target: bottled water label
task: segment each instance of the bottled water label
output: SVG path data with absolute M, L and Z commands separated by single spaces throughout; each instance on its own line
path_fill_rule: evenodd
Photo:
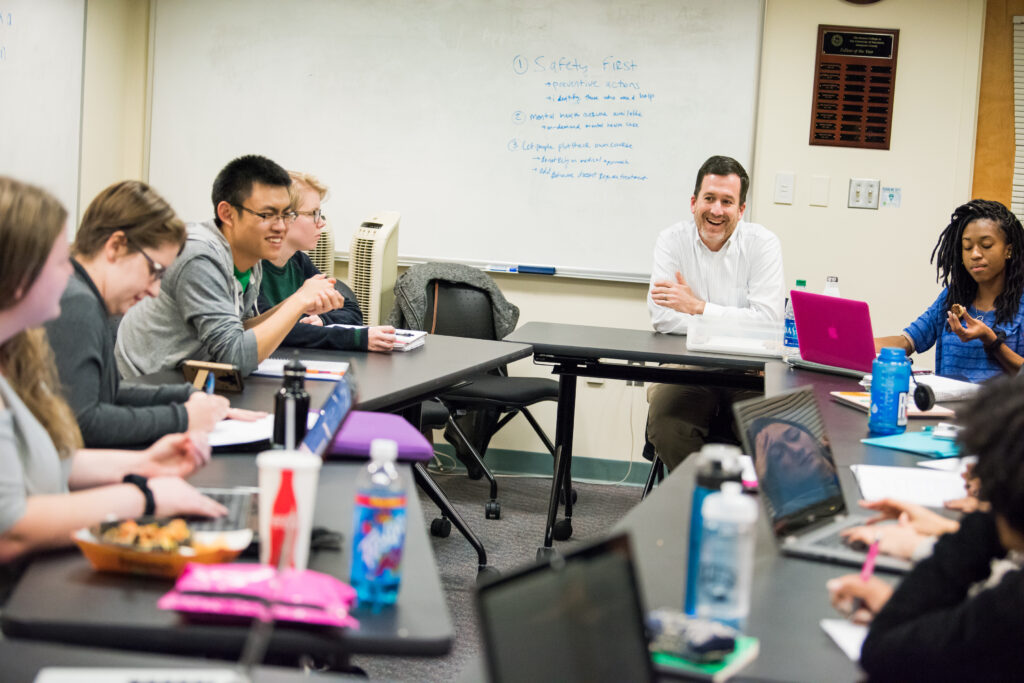
M 785 322 L 784 346 L 793 348 L 798 347 L 798 341 L 795 320 L 791 315 L 787 315 Z

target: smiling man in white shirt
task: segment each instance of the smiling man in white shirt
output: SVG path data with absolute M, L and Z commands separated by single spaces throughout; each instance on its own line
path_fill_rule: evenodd
M 782 321 L 785 295 L 781 246 L 777 237 L 761 225 L 742 221 L 750 178 L 741 164 L 730 157 L 712 156 L 700 167 L 691 201 L 692 217 L 661 231 L 655 247 L 651 281 L 647 302 L 654 330 L 662 333 L 686 334 L 689 323 L 697 316 L 743 321 Z M 660 459 L 671 470 L 709 438 L 709 427 L 717 414 L 728 422 L 731 402 L 756 395 L 755 392 L 715 387 L 653 384 L 649 389 L 648 437 Z

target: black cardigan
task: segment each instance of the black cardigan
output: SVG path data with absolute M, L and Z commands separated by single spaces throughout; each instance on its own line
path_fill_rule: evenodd
M 344 307 L 319 315 L 324 322 L 324 327 L 297 322 L 280 345 L 287 347 L 318 348 L 341 350 L 368 350 L 368 333 L 366 329 L 330 328 L 325 326 L 333 324 L 363 325 L 363 317 L 355 293 L 339 279 L 334 286 L 345 299 Z M 289 261 L 298 264 L 304 280 L 321 273 L 303 251 L 297 251 Z M 264 313 L 272 307 L 261 291 L 257 301 L 257 313 Z
M 64 395 L 77 418 L 86 447 L 132 447 L 147 446 L 165 434 L 187 431 L 188 419 L 184 404 L 193 389 L 188 384 L 162 385 L 121 385 L 114 354 L 114 332 L 106 306 L 97 288 L 80 264 L 72 260 L 74 271 L 60 300 L 61 312 L 59 317 L 46 323 L 45 328 L 53 350 Z
M 873 680 L 923 680 L 934 681 L 1003 680 L 1014 679 L 1024 674 L 1024 571 L 1009 571 L 999 583 L 971 597 L 966 596 L 970 586 L 989 577 L 992 558 L 1005 558 L 1006 552 L 998 538 L 994 516 L 987 513 L 974 513 L 963 518 L 959 531 L 942 537 L 935 546 L 933 554 L 918 564 L 903 581 L 886 605 L 874 619 L 862 650 L 860 664 Z

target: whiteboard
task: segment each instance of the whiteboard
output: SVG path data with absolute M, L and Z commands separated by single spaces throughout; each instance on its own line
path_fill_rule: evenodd
M 6 175 L 44 187 L 55 195 L 68 210 L 72 233 L 77 220 L 81 133 L 85 0 L 1 0 L 0 5 L 0 175 Z
M 245 153 L 262 153 L 288 168 L 314 173 L 333 189 L 326 209 L 342 250 L 359 224 L 384 208 L 401 212 L 399 254 L 403 259 L 556 266 L 560 274 L 647 280 L 657 232 L 687 215 L 697 168 L 710 154 L 729 154 L 751 169 L 763 0 L 404 0 L 304 0 L 287 4 L 264 0 L 158 0 L 155 13 L 149 180 L 187 220 L 211 217 L 210 189 L 216 173 L 230 159 Z

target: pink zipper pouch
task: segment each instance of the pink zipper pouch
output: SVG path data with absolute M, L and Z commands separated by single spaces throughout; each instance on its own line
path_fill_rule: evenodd
M 173 610 L 194 615 L 214 615 L 242 618 L 272 618 L 276 621 L 341 627 L 358 628 L 358 622 L 348 613 L 356 599 L 356 593 L 349 585 L 331 576 L 311 570 L 284 570 L 280 572 L 268 565 L 244 563 L 220 564 L 189 563 L 185 568 L 172 590 L 160 598 L 157 605 L 160 609 Z

